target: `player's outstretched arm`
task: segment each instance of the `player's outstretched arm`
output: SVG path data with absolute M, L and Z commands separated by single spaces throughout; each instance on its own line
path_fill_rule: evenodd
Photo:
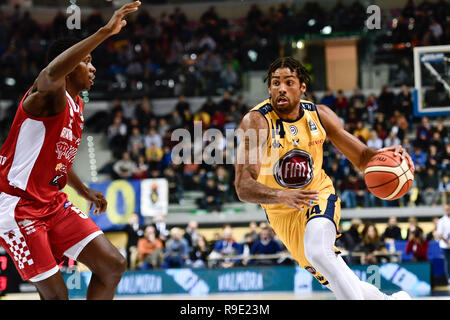
M 257 182 L 261 167 L 261 160 L 260 156 L 267 139 L 268 133 L 268 124 L 262 115 L 257 112 L 249 112 L 243 119 L 238 130 L 239 144 L 237 148 L 235 186 L 238 197 L 242 201 L 261 204 L 267 204 L 284 203 L 289 206 L 302 210 L 301 204 L 310 206 L 310 200 L 318 200 L 318 191 L 291 190 L 275 189 Z
M 24 108 L 33 115 L 37 116 L 41 116 L 43 108 L 50 107 L 56 112 L 60 111 L 66 106 L 65 99 L 65 89 L 66 81 L 65 77 L 69 74 L 96 48 L 104 41 L 111 36 L 118 33 L 126 24 L 125 16 L 136 11 L 141 4 L 140 0 L 127 4 L 115 11 L 112 17 L 106 25 L 100 28 L 97 32 L 66 50 L 49 63 L 46 68 L 42 70 L 32 87 L 33 98 L 33 102 L 24 104 Z
M 378 149 L 370 148 L 353 135 L 348 132 L 344 129 L 340 120 L 336 114 L 328 107 L 324 105 L 317 105 L 318 110 L 320 117 L 327 132 L 327 134 L 331 141 L 350 161 L 353 165 L 361 171 L 364 171 L 372 157 L 378 153 L 389 150 L 398 153 L 403 158 L 407 158 L 412 166 L 412 159 L 402 146 L 393 146 L 388 148 Z
M 317 105 L 318 112 L 321 120 L 327 132 L 329 138 L 336 148 L 340 150 L 349 160 L 353 165 L 361 171 L 364 171 L 371 158 L 377 153 L 377 149 L 370 148 L 353 135 L 346 131 L 337 115 L 328 107 L 324 105 Z

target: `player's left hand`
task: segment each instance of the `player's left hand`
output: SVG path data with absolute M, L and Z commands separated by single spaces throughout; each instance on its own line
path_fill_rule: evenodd
M 413 172 L 414 172 L 414 165 L 413 161 L 411 157 L 405 149 L 400 145 L 395 145 L 397 146 L 393 146 L 384 148 L 378 150 L 378 153 L 388 151 L 393 151 L 394 153 L 394 155 L 400 156 L 402 160 L 406 159 L 409 163 L 409 165 Z
M 93 213 L 98 215 L 102 213 L 102 212 L 106 212 L 107 206 L 107 202 L 102 193 L 95 190 L 89 189 L 85 197 L 86 200 L 90 201 L 89 211 L 91 211 L 95 204 L 95 209 Z

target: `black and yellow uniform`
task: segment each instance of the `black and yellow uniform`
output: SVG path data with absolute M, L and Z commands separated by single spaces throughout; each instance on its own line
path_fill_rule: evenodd
M 327 284 L 327 280 L 314 269 L 306 258 L 303 241 L 306 224 L 309 220 L 319 217 L 329 218 L 338 227 L 340 219 L 340 199 L 336 196 L 334 187 L 331 180 L 322 169 L 323 157 L 323 144 L 326 138 L 326 131 L 321 121 L 315 104 L 308 101 L 301 100 L 299 107 L 303 110 L 297 120 L 291 121 L 280 119 L 268 99 L 256 106 L 250 111 L 261 113 L 267 121 L 269 129 L 267 141 L 261 159 L 261 167 L 257 181 L 269 187 L 279 189 L 299 189 L 319 191 L 319 200 L 314 203 L 312 207 L 303 206 L 304 211 L 289 207 L 284 204 L 260 204 L 266 211 L 269 222 L 280 239 L 286 246 L 299 265 L 310 272 L 323 284 Z

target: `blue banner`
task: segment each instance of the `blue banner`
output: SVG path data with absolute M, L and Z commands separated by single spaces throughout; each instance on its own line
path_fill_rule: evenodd
M 114 181 L 98 183 L 89 183 L 88 187 L 94 190 L 101 192 L 105 197 L 108 203 L 107 209 L 106 213 L 98 215 L 93 214 L 94 208 L 90 211 L 89 210 L 90 203 L 83 198 L 79 196 L 75 190 L 68 186 L 65 187 L 63 191 L 68 194 L 70 201 L 87 215 L 96 223 L 98 227 L 104 231 L 111 231 L 123 229 L 124 225 L 127 224 L 131 216 L 135 213 L 139 215 L 141 224 L 143 222 L 142 217 L 140 212 L 141 182 L 140 180 L 114 180 Z
M 245 267 L 222 269 L 192 269 L 186 268 L 143 271 L 129 271 L 124 274 L 115 293 L 119 296 L 127 296 L 160 294 L 186 294 L 192 296 L 203 296 L 214 293 L 282 292 L 292 292 L 296 294 L 310 294 L 316 291 L 329 290 L 324 287 L 307 271 L 297 266 L 273 266 L 269 267 Z M 388 294 L 401 290 L 408 292 L 412 297 L 427 296 L 431 294 L 431 270 L 430 263 L 415 263 L 399 264 L 390 263 L 379 265 L 352 265 L 351 268 L 361 280 L 371 283 L 382 291 Z M 85 298 L 91 274 L 90 272 L 73 272 L 62 273 L 69 291 L 70 298 Z

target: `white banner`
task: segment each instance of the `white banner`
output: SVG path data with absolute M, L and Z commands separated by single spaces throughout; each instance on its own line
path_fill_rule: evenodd
M 141 215 L 145 217 L 151 216 L 152 217 L 162 214 L 166 215 L 168 212 L 168 206 L 169 202 L 168 193 L 168 183 L 166 179 L 160 178 L 162 179 L 143 179 L 141 183 L 141 199 L 140 203 L 141 207 Z

